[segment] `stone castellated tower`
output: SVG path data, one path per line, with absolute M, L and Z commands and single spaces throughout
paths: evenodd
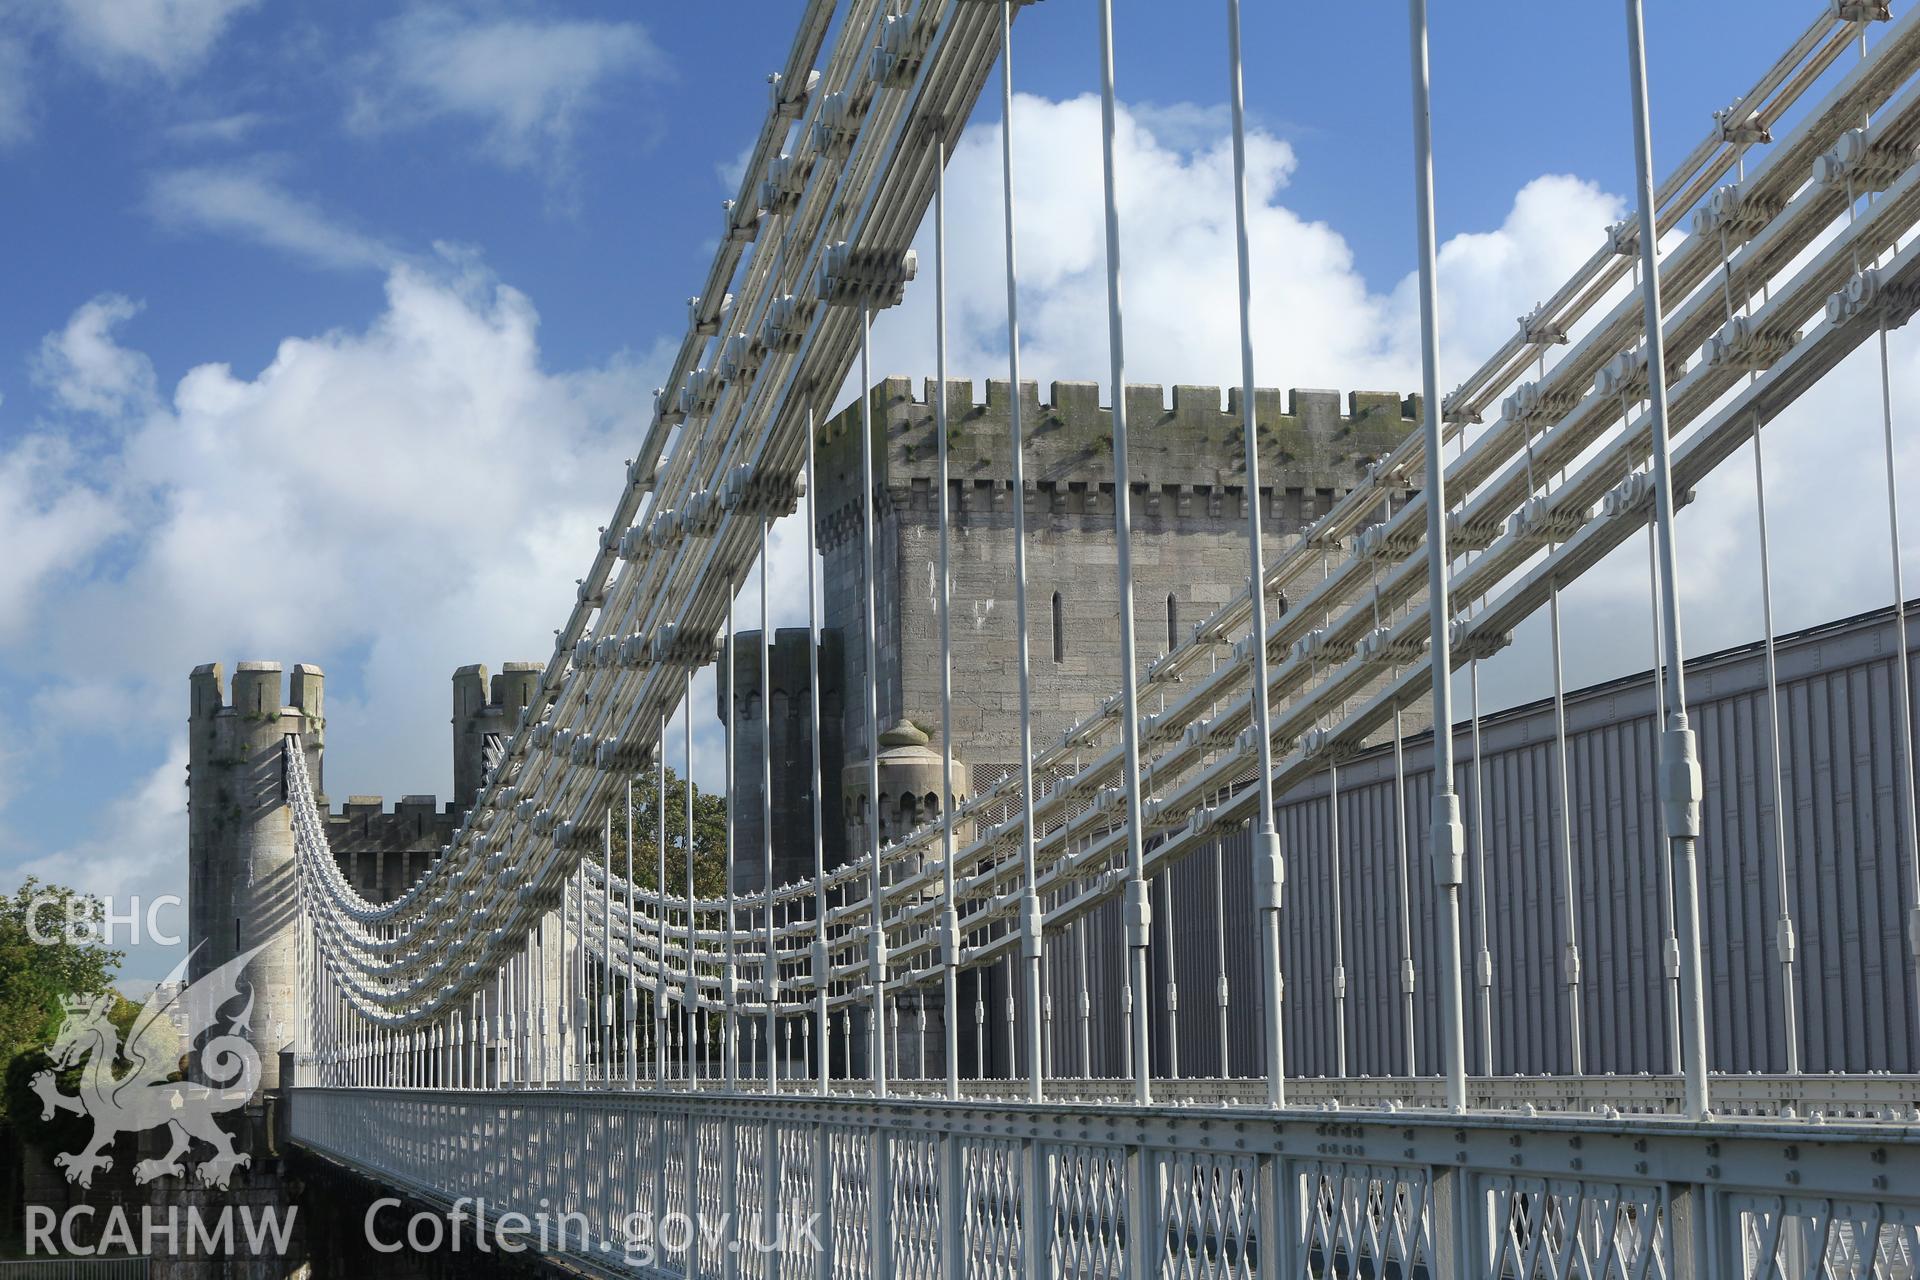
M 1110 412 L 1095 382 L 1055 382 L 1044 405 L 1033 382 L 1021 384 L 1026 451 L 1028 589 L 1035 742 L 1042 745 L 1090 714 L 1119 686 Z M 1130 435 L 1137 656 L 1142 669 L 1244 586 L 1247 572 L 1244 435 L 1238 390 L 1185 386 L 1129 386 L 1126 391 Z M 990 380 L 984 404 L 964 380 L 948 382 L 955 743 L 976 788 L 990 785 L 1019 762 L 1016 624 L 1008 422 L 1012 388 Z M 932 380 L 917 399 L 909 379 L 895 377 L 871 389 L 877 492 L 878 707 L 882 726 L 908 720 L 937 735 L 940 712 L 937 453 Z M 1268 556 L 1291 545 L 1419 422 L 1418 398 L 1355 392 L 1344 407 L 1335 391 L 1255 392 Z M 818 453 L 819 533 L 826 560 L 826 623 L 839 634 L 845 655 L 843 731 L 850 765 L 864 757 L 864 590 L 860 520 L 859 411 L 857 403 L 822 427 Z
M 956 799 L 990 786 L 1018 766 L 1019 714 L 1012 502 L 1026 503 L 1029 627 L 1036 750 L 1096 711 L 1120 685 L 1111 418 L 1095 382 L 1055 382 L 1044 404 L 1033 382 L 1019 386 L 1025 435 L 1025 493 L 1012 492 L 1009 423 L 1014 387 L 990 380 L 982 403 L 970 381 L 949 381 L 944 389 L 949 423 L 955 779 Z M 939 815 L 940 669 L 938 459 L 933 398 L 942 388 L 894 377 L 870 389 L 875 464 L 877 653 L 882 835 L 890 838 Z M 1190 386 L 1126 388 L 1130 436 L 1137 657 L 1142 669 L 1245 587 L 1247 576 L 1245 454 L 1240 392 Z M 1254 399 L 1263 481 L 1259 494 L 1269 560 L 1292 546 L 1418 424 L 1418 398 L 1372 393 L 1260 389 Z M 825 560 L 825 624 L 841 653 L 844 839 L 849 850 L 862 848 L 873 807 L 866 796 L 864 583 L 859 407 L 857 403 L 822 426 L 817 443 L 817 531 Z M 779 775 L 775 778 L 776 841 L 791 842 L 793 859 L 809 855 L 805 809 L 787 814 Z M 999 1010 L 1006 996 L 1005 974 L 996 967 L 973 975 L 962 1005 Z M 965 1049 L 962 1071 L 1007 1071 L 1009 1047 L 990 1028 L 981 1060 Z M 918 1008 L 903 1013 L 901 1044 L 917 1043 Z M 936 1073 L 945 1067 L 931 1056 L 918 1066 Z
M 1020 386 L 1025 426 L 1030 629 L 1037 745 L 1091 714 L 1119 685 L 1110 416 L 1094 382 L 1055 382 L 1044 405 L 1033 382 Z M 1245 463 L 1239 392 L 1192 386 L 1127 389 L 1134 502 L 1135 615 L 1142 668 L 1246 584 Z M 983 403 L 968 380 L 948 381 L 956 757 L 959 793 L 991 785 L 1019 760 L 1008 382 L 989 381 Z M 881 726 L 916 727 L 937 739 L 940 718 L 937 459 L 931 379 L 917 399 L 910 380 L 894 376 L 871 388 L 877 482 L 878 700 Z M 825 824 L 830 867 L 864 842 L 865 816 L 854 811 L 865 791 L 864 594 L 859 466 L 858 404 L 820 428 L 816 474 L 817 531 L 825 560 L 825 614 L 821 658 L 825 787 L 831 800 L 842 784 L 841 825 Z M 1380 393 L 1256 391 L 1268 556 L 1292 545 L 1418 423 L 1418 399 Z M 782 632 L 773 655 L 775 875 L 787 881 L 812 869 L 804 635 Z M 760 699 L 756 635 L 737 637 L 736 795 L 740 849 L 734 884 L 744 890 L 760 886 Z M 920 789 L 917 820 L 937 817 L 937 786 Z M 901 789 L 882 784 L 897 813 Z
M 265 944 L 245 973 L 254 993 L 250 1036 L 260 1053 L 263 1089 L 279 1087 L 282 1051 L 293 1047 L 298 1022 L 295 943 L 296 885 L 294 838 L 283 773 L 283 742 L 300 734 L 309 776 L 320 786 L 324 740 L 323 675 L 317 666 L 296 665 L 284 697 L 280 663 L 241 662 L 235 673 L 229 703 L 220 664 L 198 666 L 191 675 L 189 778 L 189 933 L 195 950 L 189 974 L 193 981 L 244 951 Z

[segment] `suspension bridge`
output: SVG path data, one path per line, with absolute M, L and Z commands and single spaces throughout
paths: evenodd
M 1920 9 L 1833 0 L 1760 69 L 1702 66 L 1734 95 L 1670 174 L 1653 172 L 1640 0 L 1625 0 L 1620 45 L 1636 161 L 1633 217 L 1593 231 L 1593 254 L 1455 389 L 1440 392 L 1425 0 L 1409 4 L 1422 383 L 1414 428 L 1278 546 L 1261 472 L 1264 393 L 1250 315 L 1266 272 L 1250 255 L 1238 0 L 1215 7 L 1232 126 L 1242 376 L 1226 407 L 1242 429 L 1242 466 L 1222 495 L 1246 531 L 1242 590 L 1153 653 L 1136 632 L 1129 429 L 1155 408 L 1127 388 L 1110 3 L 1100 8 L 1113 532 L 1118 685 L 1092 715 L 1043 741 L 1035 732 L 1026 521 L 1046 500 L 1023 468 L 1035 422 L 1021 391 L 1015 93 L 1019 29 L 1051 9 L 977 0 L 810 0 L 804 11 L 664 389 L 555 645 L 446 844 L 396 897 L 363 892 L 333 855 L 300 720 L 275 719 L 260 738 L 293 836 L 282 953 L 295 996 L 287 1093 L 293 1141 L 427 1204 L 468 1206 L 488 1231 L 509 1214 L 573 1215 L 583 1228 L 554 1250 L 575 1271 L 683 1276 L 1915 1276 L 1920 1250 L 1920 860 L 1889 335 L 1920 305 Z M 736 592 L 767 556 L 772 522 L 804 513 L 809 602 L 818 602 L 815 449 L 841 386 L 874 387 L 869 325 L 913 289 L 935 296 L 936 388 L 947 385 L 945 166 L 979 98 L 997 90 L 1002 117 L 1014 635 L 1002 669 L 1018 708 L 1018 766 L 972 789 L 955 785 L 952 681 L 958 597 L 948 560 L 965 490 L 949 469 L 949 395 L 932 394 L 940 706 L 921 708 L 944 785 L 884 822 L 877 662 L 863 664 L 864 846 L 827 860 L 819 669 L 812 671 L 812 870 L 776 877 L 771 809 L 728 856 L 762 871 L 711 894 L 669 880 L 667 754 L 691 762 L 694 672 L 769 661 L 764 572 L 756 654 L 736 655 Z M 1883 732 L 1854 741 L 1861 788 L 1794 793 L 1855 823 L 1870 804 L 1876 924 L 1810 917 L 1808 879 L 1862 875 L 1789 825 L 1796 641 L 1774 635 L 1762 433 L 1858 349 L 1877 350 L 1886 475 L 1890 540 L 1857 551 L 1886 565 L 1885 612 L 1864 623 Z M 1761 522 L 1749 559 L 1768 606 L 1736 735 L 1748 764 L 1708 772 L 1766 800 L 1740 839 L 1757 852 L 1751 876 L 1702 876 L 1736 807 L 1704 804 L 1698 668 L 1685 664 L 1678 511 L 1698 484 L 1751 457 Z M 1541 801 L 1528 875 L 1552 879 L 1556 918 L 1530 953 L 1497 941 L 1514 886 L 1495 850 L 1478 669 L 1536 614 L 1548 617 L 1554 695 L 1537 716 Z M 1632 770 L 1591 770 L 1560 652 L 1560 593 L 1640 539 L 1655 648 Z M 1165 885 L 1203 864 L 1238 976 L 1178 1005 L 1167 960 L 1195 896 L 1169 912 Z M 856 406 L 862 652 L 877 653 L 885 430 L 870 391 Z M 818 1224 L 769 1252 L 656 1229 L 673 1217 Z M 1758 993 L 1737 1047 L 1715 996 L 1740 916 Z M 1358 859 L 1352 798 L 1365 785 L 1393 797 L 1389 858 Z M 1849 1015 L 1806 953 L 1877 978 Z M 653 786 L 657 866 L 635 866 L 634 787 Z M 1359 900 L 1384 903 L 1382 937 L 1353 928 Z M 1645 883 L 1617 892 L 1629 841 Z M 1111 1000 L 1088 999 L 1089 968 L 1111 976 Z M 1537 1053 L 1515 1047 L 1526 1026 L 1552 1029 Z M 646 1256 L 633 1252 L 636 1219 L 656 1225 Z M 930 214 L 931 263 L 908 248 Z

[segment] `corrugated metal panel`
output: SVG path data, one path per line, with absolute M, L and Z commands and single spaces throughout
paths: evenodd
M 1903 770 L 1912 756 L 1899 748 L 1892 616 L 1885 611 L 1782 639 L 1777 647 L 1790 898 L 1801 948 L 1796 976 L 1803 1067 L 1809 1071 L 1920 1070 L 1915 980 L 1904 937 L 1910 900 Z M 1283 931 L 1286 1048 L 1290 1075 L 1336 1073 L 1333 987 L 1335 898 L 1347 973 L 1346 1030 L 1351 1075 L 1396 1075 L 1404 1069 L 1405 1017 L 1400 982 L 1403 832 L 1416 990 L 1413 1034 L 1419 1072 L 1437 1064 L 1439 943 L 1427 857 L 1430 738 L 1407 741 L 1403 804 L 1396 805 L 1392 750 L 1383 747 L 1340 767 L 1338 850 L 1330 842 L 1329 784 L 1325 774 L 1280 800 L 1276 819 L 1289 860 Z M 1567 759 L 1586 1072 L 1670 1070 L 1672 989 L 1663 972 L 1669 901 L 1654 790 L 1656 747 L 1651 680 L 1647 674 L 1569 695 Z M 1494 1074 L 1571 1072 L 1564 962 L 1566 893 L 1557 846 L 1560 811 L 1550 704 L 1483 719 L 1484 761 L 1475 761 L 1467 733 L 1458 735 L 1459 782 L 1468 830 L 1468 883 L 1462 900 L 1470 1070 L 1484 1072 L 1478 1027 L 1491 1014 Z M 1781 1071 L 1787 1064 L 1777 937 L 1782 895 L 1774 846 L 1775 799 L 1761 658 L 1757 647 L 1701 659 L 1689 666 L 1690 717 L 1699 734 L 1705 790 L 1699 872 L 1713 1068 L 1726 1071 Z M 1181 1075 L 1219 1073 L 1216 913 L 1225 913 L 1232 1073 L 1258 1073 L 1261 986 L 1244 829 L 1170 872 L 1174 928 L 1168 932 L 1159 885 L 1153 975 L 1156 1072 L 1170 1070 L 1167 1046 L 1177 1040 Z M 1093 1006 L 1094 1075 L 1124 1069 L 1119 913 L 1110 903 L 1085 924 L 1086 984 Z M 1069 932 L 1048 948 L 1056 1071 L 1079 1073 L 1080 939 Z M 1494 973 L 1489 1010 L 1473 977 L 1481 911 Z M 1165 1010 L 1169 937 L 1179 992 L 1178 1026 Z M 1476 833 L 1484 839 L 1484 879 L 1472 855 Z

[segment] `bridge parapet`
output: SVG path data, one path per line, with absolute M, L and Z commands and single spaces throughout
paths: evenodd
M 1391 1106 L 1279 1111 L 1257 1106 L 1152 1106 L 725 1095 L 720 1093 L 297 1089 L 290 1121 L 295 1142 L 430 1204 L 481 1214 L 490 1232 L 508 1215 L 574 1225 L 553 1250 L 596 1274 L 719 1275 L 730 1258 L 775 1249 L 792 1272 L 823 1277 L 879 1275 L 989 1275 L 1229 1275 L 1639 1276 L 1908 1275 L 1920 1246 L 1920 1132 L 1897 1125 L 1627 1121 L 1603 1115 L 1470 1114 Z M 761 1245 L 719 1220 L 762 1223 Z

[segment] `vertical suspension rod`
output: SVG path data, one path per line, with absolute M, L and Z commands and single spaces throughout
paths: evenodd
M 734 886 L 738 800 L 736 761 L 737 670 L 735 613 L 737 604 L 735 585 L 730 578 L 725 618 L 724 657 L 717 685 L 724 702 L 726 811 L 724 866 L 724 889 L 726 922 L 725 961 L 722 996 L 723 1010 L 722 1051 L 725 1086 L 730 1092 L 737 1088 L 739 1036 L 736 981 L 738 972 L 734 938 L 737 921 Z M 767 692 L 764 678 L 761 687 L 763 703 Z
M 1240 0 L 1227 0 L 1237 268 L 1237 294 L 1241 347 L 1242 412 L 1246 462 L 1245 489 L 1248 525 L 1250 633 L 1254 638 L 1252 661 L 1252 698 L 1259 803 L 1253 838 L 1252 865 L 1255 907 L 1260 913 L 1260 954 L 1263 994 L 1262 1046 L 1270 1106 L 1285 1105 L 1285 1064 L 1281 1001 L 1283 997 L 1280 926 L 1284 879 L 1283 849 L 1275 826 L 1267 629 L 1261 484 L 1252 329 L 1252 300 L 1247 188 L 1241 9 Z
M 688 1065 L 686 1074 L 690 1081 L 698 1081 L 700 1064 L 698 1056 L 702 1047 L 702 1016 L 699 1009 L 699 984 L 696 966 L 697 914 L 694 908 L 695 894 L 694 837 L 695 826 L 694 803 L 693 707 L 692 688 L 693 669 L 690 665 L 685 673 L 683 720 L 683 755 L 686 773 L 683 783 L 685 810 L 685 831 L 683 846 L 686 867 L 687 925 L 686 989 L 684 993 L 684 1005 L 687 1011 L 685 1045 Z
M 1878 347 L 1884 451 L 1887 488 L 1891 572 L 1894 601 L 1895 656 L 1903 764 L 1900 793 L 1907 819 L 1904 843 L 1912 896 L 1908 919 L 1910 961 L 1920 967 L 1920 809 L 1917 805 L 1913 752 L 1914 732 L 1909 647 L 1902 558 L 1900 515 L 1891 392 L 1888 326 L 1884 310 L 1878 325 Z
M 947 1097 L 959 1097 L 958 1007 L 960 939 L 956 901 L 954 790 L 950 540 L 950 503 L 946 344 L 946 265 L 944 204 L 945 132 L 936 137 L 934 213 L 936 379 L 935 408 L 938 461 L 939 585 L 942 789 L 941 803 L 943 862 L 942 879 L 941 956 L 944 972 L 944 1039 Z
M 1558 870 L 1564 895 L 1562 917 L 1565 942 L 1562 958 L 1562 976 L 1567 1002 L 1569 1065 L 1572 1076 L 1584 1075 L 1584 1051 L 1581 953 L 1578 938 L 1578 907 L 1572 823 L 1571 766 L 1567 737 L 1565 687 L 1559 583 L 1557 576 L 1549 578 L 1549 627 L 1553 682 L 1554 761 L 1553 780 L 1559 812 L 1553 827 L 1553 839 L 1558 845 Z
M 820 612 L 816 585 L 818 488 L 815 473 L 815 418 L 810 396 L 807 412 L 805 455 L 807 490 L 806 544 L 806 573 L 809 629 L 808 668 L 811 782 L 811 804 L 815 931 L 811 962 L 817 1006 L 817 1034 L 815 1041 L 818 1092 L 825 1096 L 829 1088 L 828 1050 L 830 1030 L 826 876 L 824 860 L 823 770 L 819 681 Z
M 610 1084 L 613 1053 L 614 1022 L 613 1017 L 613 971 L 612 912 L 613 878 L 612 873 L 612 811 L 610 805 L 604 818 L 601 941 L 601 980 L 598 1004 L 600 1015 L 600 1076 L 603 1084 Z
M 759 606 L 761 638 L 759 661 L 762 738 L 761 765 L 761 816 L 764 874 L 762 889 L 765 907 L 765 1034 L 766 1076 L 770 1092 L 779 1092 L 779 1072 L 777 1062 L 777 1007 L 780 994 L 773 899 L 774 881 L 771 759 L 772 749 L 770 656 L 772 637 L 769 612 L 770 528 L 768 517 L 761 517 Z
M 589 1038 L 587 1033 L 588 971 L 587 895 L 585 862 L 584 857 L 576 863 L 576 940 L 577 962 L 569 967 L 575 979 L 571 1008 L 573 1031 L 573 1058 L 576 1084 L 585 1085 L 589 1051 Z M 563 1029 L 567 1023 L 563 1012 Z M 564 946 L 564 925 L 561 939 Z
M 624 888 L 626 915 L 624 938 L 627 953 L 626 982 L 622 1006 L 625 1023 L 627 1085 L 630 1090 L 637 1082 L 637 1053 L 639 1045 L 638 1006 L 636 987 L 636 940 L 634 935 L 635 905 L 634 885 L 636 849 L 632 798 L 633 782 L 629 775 L 624 786 L 626 849 Z
M 875 579 L 877 534 L 874 494 L 876 479 L 872 442 L 873 431 L 870 362 L 870 306 L 863 300 L 860 311 L 860 377 L 864 603 L 866 744 L 869 806 L 868 823 L 871 1006 L 868 1033 L 870 1073 L 876 1097 L 887 1094 L 887 1068 L 885 1002 L 887 953 L 882 887 L 879 768 L 877 604 Z
M 669 719 L 663 712 L 660 716 L 656 750 L 657 875 L 656 879 L 657 943 L 654 1019 L 654 1043 L 656 1064 L 655 1085 L 662 1088 L 667 1077 L 666 1032 L 668 1027 L 666 962 L 668 915 L 666 904 L 666 856 L 667 828 L 665 808 L 667 802 L 665 748 Z
M 1780 898 L 1776 942 L 1782 982 L 1782 1027 L 1787 1073 L 1797 1075 L 1801 1071 L 1797 1008 L 1794 985 L 1796 943 L 1791 906 L 1790 860 L 1788 854 L 1772 592 L 1761 422 L 1756 417 L 1753 441 L 1764 638 L 1764 671 L 1767 691 L 1768 735 L 1772 789 L 1775 868 Z
M 1411 66 L 1414 94 L 1415 166 L 1419 247 L 1419 291 L 1424 409 L 1428 574 L 1434 739 L 1434 765 L 1430 856 L 1440 900 L 1442 1063 L 1450 1108 L 1466 1108 L 1465 1057 L 1462 1010 L 1459 896 L 1463 873 L 1463 842 L 1459 803 L 1454 788 L 1449 593 L 1450 589 L 1437 349 L 1436 251 L 1426 0 L 1410 0 Z
M 1151 1101 L 1148 963 L 1152 915 L 1145 870 L 1142 804 L 1140 790 L 1139 702 L 1130 535 L 1130 498 L 1118 220 L 1115 175 L 1115 102 L 1111 0 L 1101 0 L 1102 148 L 1112 412 L 1115 534 L 1118 570 L 1124 781 L 1129 869 L 1124 908 L 1133 1009 L 1131 1062 L 1135 1102 Z M 1007 153 L 1009 197 L 1009 291 L 1012 295 L 1011 151 Z M 1263 585 L 1257 581 L 1251 585 L 1257 608 Z M 1007 89 L 1008 111 L 1012 110 L 1010 83 Z
M 1343 872 L 1340 841 L 1340 800 L 1337 762 L 1330 761 L 1328 768 L 1329 792 L 1329 879 L 1332 913 L 1334 1034 L 1336 1077 L 1344 1080 L 1348 1075 L 1348 1042 L 1345 1013 L 1347 982 L 1344 960 Z
M 1017 289 L 1016 225 L 1013 174 L 1013 108 L 1010 25 L 1013 0 L 1001 0 L 1001 18 L 1003 123 L 1002 144 L 1010 409 L 1009 418 L 1018 655 L 1020 766 L 1022 809 L 1020 857 L 1023 885 L 1020 909 L 1022 978 L 1026 1000 L 1024 1045 L 1031 1100 L 1043 1099 L 1043 1077 L 1040 966 L 1043 947 L 1041 914 L 1036 890 L 1031 689 L 1026 553 L 1023 424 Z
M 1485 778 L 1479 694 L 1479 658 L 1470 661 L 1471 735 L 1473 757 L 1472 778 L 1474 806 L 1473 843 L 1472 853 L 1477 886 L 1475 921 L 1477 949 L 1476 980 L 1481 999 L 1479 1023 L 1482 1073 L 1494 1074 L 1494 1053 L 1492 1003 L 1492 961 L 1488 938 L 1488 885 L 1485 852 Z
M 1681 1042 L 1679 997 L 1680 961 L 1676 930 L 1671 858 L 1667 855 L 1668 843 L 1665 811 L 1656 798 L 1655 815 L 1656 848 L 1662 852 L 1656 859 L 1657 890 L 1662 906 L 1662 995 L 1664 1022 L 1672 1060 L 1677 1062 Z M 1656 529 L 1650 523 L 1647 530 L 1650 603 L 1652 612 L 1653 682 L 1657 725 L 1664 723 L 1667 695 L 1664 660 L 1664 632 L 1659 613 L 1660 577 L 1658 569 Z M 1658 765 L 1656 761 L 1654 783 L 1658 787 Z
M 1676 903 L 1676 932 L 1680 955 L 1680 1055 L 1687 1117 L 1704 1120 L 1710 1106 L 1696 850 L 1700 821 L 1700 772 L 1694 736 L 1687 719 L 1678 594 L 1664 340 L 1658 268 L 1658 230 L 1655 216 L 1642 0 L 1625 0 L 1636 166 L 1635 183 L 1640 225 L 1641 287 L 1646 337 L 1659 565 L 1669 708 L 1662 739 L 1660 793 L 1666 815 Z

